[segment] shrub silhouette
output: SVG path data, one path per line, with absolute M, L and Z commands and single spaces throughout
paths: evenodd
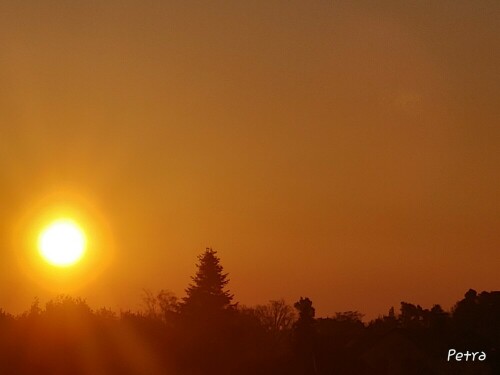
M 43 305 L 37 298 L 26 312 L 14 316 L 0 308 L 0 374 L 27 375 L 80 374 L 84 375 L 145 374 L 193 375 L 248 374 L 276 375 L 337 374 L 343 375 L 386 374 L 390 365 L 394 374 L 439 373 L 446 372 L 460 374 L 461 368 L 445 362 L 446 349 L 451 347 L 488 351 L 488 360 L 477 368 L 484 374 L 499 374 L 500 330 L 500 292 L 480 292 L 469 290 L 449 313 L 438 304 L 429 309 L 403 301 L 398 315 L 392 307 L 388 314 L 367 323 L 362 322 L 362 313 L 354 311 L 336 313 L 333 317 L 317 318 L 311 299 L 301 297 L 294 305 L 295 311 L 281 299 L 273 300 L 267 304 L 248 307 L 238 305 L 227 289 L 229 280 L 215 251 L 208 248 L 200 255 L 197 271 L 183 299 L 179 300 L 173 293 L 163 290 L 156 293 L 144 291 L 142 310 L 115 312 L 106 308 L 92 309 L 84 299 L 61 295 Z

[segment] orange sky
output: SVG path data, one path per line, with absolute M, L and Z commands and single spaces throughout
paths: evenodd
M 287 1 L 210 2 L 172 1 L 24 1 L 0 5 L 0 307 L 14 312 L 27 309 L 35 296 L 45 300 L 73 285 L 72 293 L 86 298 L 92 306 L 139 308 L 141 289 L 169 289 L 181 296 L 195 270 L 196 256 L 208 245 L 219 251 L 237 301 L 249 305 L 283 297 L 291 302 L 308 295 L 323 316 L 339 311 L 360 310 L 371 318 L 404 300 L 429 307 L 436 302 L 448 307 L 470 287 L 480 290 L 499 289 L 500 239 L 500 105 L 500 3 L 492 1 L 387 2 Z M 47 269 L 26 267 L 26 257 L 36 257 L 36 248 L 26 247 L 25 228 L 35 225 L 47 210 L 62 205 L 81 215 L 96 234 L 91 262 L 47 289 Z

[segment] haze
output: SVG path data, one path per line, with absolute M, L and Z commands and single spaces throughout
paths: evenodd
M 54 295 L 22 271 L 16 255 L 21 245 L 12 239 L 17 220 L 37 204 L 64 191 L 89 202 L 112 233 L 114 257 L 100 274 L 74 291 L 92 304 L 131 309 L 140 305 L 141 289 L 169 289 L 181 297 L 195 269 L 196 256 L 209 246 L 218 251 L 237 302 L 250 305 L 284 297 L 290 303 L 305 295 L 312 299 L 321 317 L 338 311 L 359 310 L 372 318 L 405 300 L 429 307 L 434 303 L 449 304 L 461 298 L 466 289 L 487 290 L 499 289 L 500 197 L 500 106 L 500 3 L 491 1 L 386 2 L 288 1 L 237 2 L 123 1 L 18 1 L 0 5 L 0 251 L 0 306 L 12 311 L 26 310 L 35 296 L 45 299 Z

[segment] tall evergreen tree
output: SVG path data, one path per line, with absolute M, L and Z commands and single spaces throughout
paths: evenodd
M 234 307 L 232 303 L 233 295 L 225 288 L 229 281 L 228 274 L 223 272 L 223 269 L 216 251 L 211 248 L 206 248 L 205 252 L 198 257 L 199 261 L 197 265 L 198 269 L 196 275 L 192 278 L 192 282 L 186 290 L 187 296 L 183 298 L 181 310 L 185 313 L 192 314 L 201 313 L 206 314 L 215 313 L 230 309 Z
M 181 361 L 186 361 L 189 373 L 198 374 L 226 374 L 230 373 L 227 368 L 231 362 L 226 354 L 234 345 L 232 329 L 235 316 L 232 301 L 233 297 L 226 288 L 229 280 L 223 269 L 216 251 L 211 248 L 207 248 L 198 258 L 197 271 L 186 291 L 186 295 L 183 299 L 180 308 L 180 321 L 183 326 L 183 345 L 186 349 L 186 357 Z

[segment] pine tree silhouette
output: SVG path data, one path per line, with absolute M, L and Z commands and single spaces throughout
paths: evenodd
M 227 277 L 228 274 L 223 272 L 223 269 L 216 251 L 211 248 L 206 248 L 205 252 L 198 257 L 199 261 L 197 265 L 198 269 L 196 275 L 192 278 L 193 282 L 187 287 L 186 292 L 187 296 L 183 298 L 181 309 L 182 313 L 193 314 L 201 313 L 206 314 L 215 313 L 231 309 L 235 306 L 232 303 L 233 296 L 229 291 L 225 289 L 229 281 Z

